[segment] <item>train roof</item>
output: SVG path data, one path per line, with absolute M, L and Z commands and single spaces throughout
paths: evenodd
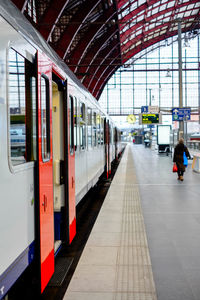
M 66 74 L 68 76 L 83 90 L 87 93 L 89 97 L 94 99 L 96 100 L 92 95 L 73 73 L 66 64 L 57 54 L 45 40 L 41 35 L 31 24 L 26 18 L 10 0 L 1 0 L 0 3 L 0 15 L 9 22 L 12 27 L 16 30 L 26 39 L 33 44 L 33 46 L 37 47 L 38 48 L 48 55 L 48 57 L 52 59 Z

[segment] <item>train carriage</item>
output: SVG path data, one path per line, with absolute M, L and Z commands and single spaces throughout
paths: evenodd
M 68 68 L 10 1 L 1 1 L 0 6 L 1 39 L 0 50 L 0 162 L 1 167 L 0 176 L 1 205 L 0 214 L 0 300 L 4 297 L 12 285 L 30 263 L 37 261 L 40 267 L 40 288 L 42 293 L 54 272 L 54 263 L 55 255 L 63 243 L 71 243 L 76 233 L 76 206 L 91 187 L 95 185 L 102 173 L 106 170 L 108 176 L 111 171 L 111 163 L 120 153 L 120 135 L 112 121 L 102 110 L 98 103 L 80 83 Z

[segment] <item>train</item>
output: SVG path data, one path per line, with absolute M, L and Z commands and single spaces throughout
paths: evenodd
M 110 117 L 105 113 L 96 100 L 80 82 L 37 31 L 13 4 L 8 0 L 0 3 L 0 95 L 0 193 L 1 197 L 0 222 L 0 299 L 3 299 L 15 282 L 29 266 L 37 262 L 41 294 L 46 287 L 54 272 L 56 255 L 63 244 L 71 244 L 76 234 L 76 207 L 87 193 L 97 182 L 105 171 L 108 177 L 111 172 L 111 162 L 122 154 L 121 132 L 115 125 Z
M 191 134 L 190 137 L 190 141 L 194 141 L 192 140 L 196 141 L 200 141 L 200 133 L 198 132 Z

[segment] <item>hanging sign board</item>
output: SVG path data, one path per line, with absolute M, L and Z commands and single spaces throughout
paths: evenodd
M 161 124 L 162 122 L 161 114 L 157 113 L 142 113 L 144 114 L 139 114 L 139 124 L 142 125 L 157 124 Z
M 173 108 L 172 111 L 172 121 L 185 121 L 190 120 L 191 114 L 191 109 L 189 108 Z
M 157 106 L 149 106 L 148 108 L 148 112 L 151 113 L 159 113 L 159 107 Z
M 148 112 L 148 106 L 141 106 L 141 113 L 145 113 Z

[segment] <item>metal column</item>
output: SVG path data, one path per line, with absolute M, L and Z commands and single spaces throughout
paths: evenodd
M 181 31 L 181 20 L 178 20 L 178 50 L 179 68 L 179 108 L 183 108 L 183 90 L 182 73 L 182 48 Z M 184 125 L 183 121 L 179 121 L 179 138 L 183 138 L 184 136 Z

